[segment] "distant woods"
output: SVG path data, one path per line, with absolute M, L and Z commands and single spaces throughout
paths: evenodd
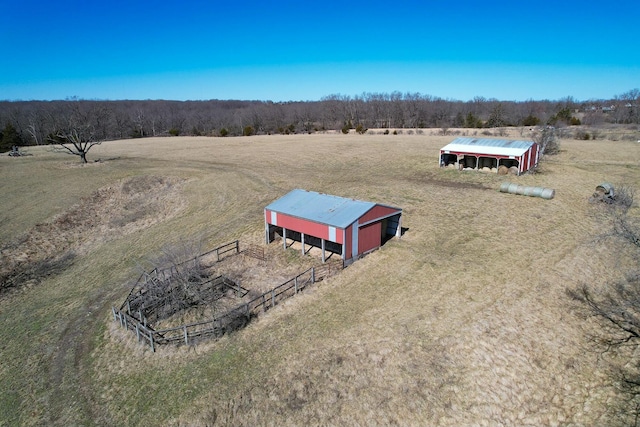
M 346 132 L 352 129 L 363 134 L 369 129 L 401 129 L 440 128 L 446 135 L 448 128 L 484 128 L 549 125 L 557 126 L 574 125 L 598 125 L 606 123 L 640 124 L 640 90 L 634 89 L 612 99 L 581 102 L 569 97 L 556 101 L 502 101 L 477 97 L 469 101 L 448 100 L 417 93 L 365 93 L 359 96 L 331 95 L 318 101 L 290 102 L 216 100 L 201 101 L 131 100 L 110 101 L 73 99 L 61 101 L 0 101 L 0 151 L 9 151 L 13 145 L 36 145 L 61 142 L 60 137 L 80 130 L 91 137 L 92 143 L 106 140 L 163 136 L 189 135 L 196 136 L 248 136 L 258 134 L 276 134 L 309 133 L 331 130 Z

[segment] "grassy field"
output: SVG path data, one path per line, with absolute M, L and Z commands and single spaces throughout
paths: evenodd
M 3 263 L 36 261 L 66 253 L 70 255 L 48 274 L 0 296 L 0 425 L 232 425 L 236 426 L 339 425 L 608 425 L 615 394 L 607 382 L 606 365 L 586 340 L 589 326 L 575 314 L 564 290 L 582 283 L 605 280 L 620 260 L 594 238 L 608 227 L 588 198 L 602 181 L 640 186 L 640 144 L 629 141 L 561 141 L 562 153 L 544 160 L 539 173 L 515 177 L 439 169 L 438 150 L 453 138 L 426 134 L 420 135 L 303 135 L 230 138 L 157 138 L 107 142 L 94 148 L 87 157 L 102 161 L 80 166 L 77 158 L 53 153 L 42 147 L 29 149 L 32 156 L 17 158 L 1 157 L 0 230 Z M 209 248 L 234 240 L 263 245 L 263 207 L 295 187 L 402 207 L 406 233 L 328 280 L 290 300 L 238 333 L 194 347 L 162 347 L 154 354 L 111 320 L 110 307 L 121 303 L 141 269 L 165 245 L 187 239 L 203 239 Z M 503 181 L 556 189 L 552 200 L 499 193 Z M 292 253 L 289 262 L 308 266 L 309 260 Z

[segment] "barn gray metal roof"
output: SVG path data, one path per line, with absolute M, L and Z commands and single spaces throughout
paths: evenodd
M 458 137 L 450 143 L 442 148 L 441 151 L 458 152 L 467 152 L 492 155 L 521 156 L 533 146 L 534 142 L 525 140 L 510 140 L 500 139 L 480 138 Z
M 299 189 L 295 189 L 277 200 L 268 205 L 265 209 L 327 225 L 343 229 L 347 227 L 375 206 L 376 203 L 357 200 Z

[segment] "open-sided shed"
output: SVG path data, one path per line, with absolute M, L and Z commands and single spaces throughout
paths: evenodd
M 356 259 L 360 256 L 381 246 L 390 238 L 401 235 L 401 209 L 376 203 L 363 201 L 298 189 L 295 189 L 267 206 L 264 209 L 266 242 L 269 243 L 274 240 L 276 233 L 283 237 L 283 245 L 286 249 L 288 240 L 301 242 L 303 254 L 306 245 L 321 248 L 323 263 L 327 259 L 326 252 L 338 254 L 345 261 Z
M 497 172 L 499 167 L 516 168 L 519 175 L 535 167 L 538 163 L 539 151 L 538 144 L 532 141 L 460 137 L 440 149 L 440 167 L 446 167 L 452 165 L 459 169 L 489 170 Z

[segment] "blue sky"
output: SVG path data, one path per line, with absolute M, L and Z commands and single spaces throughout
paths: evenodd
M 353 96 L 368 92 L 408 92 L 466 101 L 478 96 L 503 100 L 559 99 L 571 96 L 577 100 L 606 99 L 640 87 L 640 0 L 596 1 L 439 1 L 251 1 L 73 0 L 1 0 L 0 44 L 4 58 L 0 67 L 0 100 L 66 99 L 73 96 L 85 99 L 230 99 L 283 101 L 318 100 L 332 93 Z

